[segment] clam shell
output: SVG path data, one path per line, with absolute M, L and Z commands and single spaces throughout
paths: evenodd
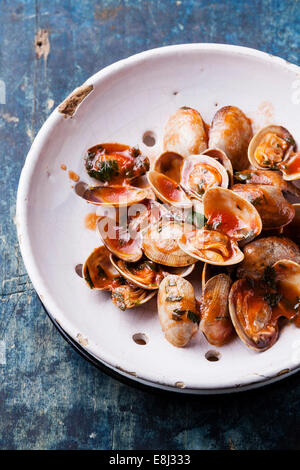
M 118 257 L 125 261 L 129 261 L 134 262 L 139 260 L 142 256 L 141 241 L 141 237 L 139 233 L 135 233 L 135 238 L 131 238 L 131 232 L 115 224 L 114 220 L 107 217 L 100 217 L 97 222 L 96 230 L 107 249 Z
M 273 268 L 276 274 L 276 280 L 278 284 L 278 290 L 289 303 L 291 304 L 292 308 L 299 303 L 300 295 L 300 264 L 299 264 L 291 260 L 283 259 L 274 263 Z
M 207 148 L 203 153 L 203 154 L 215 159 L 222 164 L 222 165 L 226 170 L 228 175 L 230 187 L 233 183 L 233 169 L 231 161 L 223 150 L 216 148 Z
M 178 241 L 186 229 L 187 231 L 191 227 L 187 224 L 173 221 L 166 221 L 163 223 L 158 223 L 149 227 L 143 234 L 142 248 L 146 256 L 151 260 L 164 266 L 177 267 L 182 267 L 190 265 L 196 262 L 196 259 L 183 251 L 179 246 Z
M 252 169 L 248 169 L 240 172 L 236 172 L 234 176 L 235 180 L 239 183 L 250 184 L 267 185 L 271 185 L 277 188 L 282 191 L 285 191 L 295 196 L 300 196 L 300 189 L 293 184 L 283 179 L 282 173 L 280 171 L 272 170 Z
M 205 191 L 211 187 L 220 186 L 226 188 L 228 187 L 229 181 L 227 172 L 224 166 L 216 159 L 206 155 L 206 154 L 200 155 L 189 155 L 184 161 L 181 174 L 181 185 L 187 193 L 202 201 Z
M 207 136 L 204 123 L 199 112 L 194 109 L 187 107 L 182 107 L 176 111 L 173 115 L 171 115 L 165 127 L 163 142 L 164 151 L 175 152 L 185 157 L 191 154 L 197 154 L 203 152 L 207 147 Z
M 111 290 L 113 284 L 113 280 L 116 276 L 120 276 L 118 272 L 112 264 L 110 260 L 110 253 L 104 245 L 99 247 L 95 248 L 86 260 L 83 266 L 83 277 L 89 286 L 90 288 L 94 288 L 98 290 Z
M 143 156 L 138 149 L 125 145 L 117 143 L 103 143 L 94 146 L 88 149 L 85 156 L 85 163 L 86 169 L 90 177 L 95 178 L 103 184 L 107 183 L 112 184 L 123 184 L 131 180 L 144 174 L 149 170 L 150 164 L 148 157 Z
M 227 266 L 236 264 L 243 260 L 244 254 L 239 248 L 237 243 L 226 235 L 220 232 L 214 230 L 198 229 L 194 227 L 188 232 L 184 233 L 178 243 L 181 249 L 189 255 L 206 263 L 218 266 Z
M 226 274 L 221 273 L 209 279 L 206 283 L 201 296 L 201 320 L 199 328 L 204 334 L 209 343 L 217 346 L 221 346 L 227 343 L 232 337 L 234 330 L 229 313 L 228 300 L 231 283 L 230 277 Z
M 246 240 L 247 242 L 259 235 L 262 229 L 262 222 L 259 214 L 253 205 L 237 194 L 228 189 L 217 187 L 208 190 L 205 194 L 203 202 L 204 202 L 204 214 L 208 221 L 207 224 L 212 226 L 219 231 L 238 241 Z
M 155 296 L 157 292 L 156 290 L 152 291 L 147 290 L 137 287 L 132 286 L 128 284 L 124 284 L 126 285 L 119 286 L 112 290 L 112 294 L 111 295 L 112 301 L 117 307 L 123 311 L 127 309 L 136 307 L 140 305 L 144 304 L 150 300 Z
M 287 148 L 285 152 L 281 161 L 284 161 L 295 147 L 295 142 L 292 136 L 287 129 L 281 126 L 270 125 L 263 128 L 254 135 L 249 145 L 248 150 L 248 157 L 249 161 L 255 168 L 260 169 L 274 168 L 274 163 L 270 160 L 270 164 L 261 165 L 255 157 L 255 153 L 257 148 L 264 140 L 268 133 L 274 134 L 284 140 L 287 144 Z
M 163 279 L 159 287 L 157 300 L 158 314 L 162 329 L 167 340 L 173 345 L 177 347 L 184 347 L 190 340 L 193 335 L 197 333 L 199 320 L 193 286 L 184 278 L 174 275 L 169 275 Z
M 174 152 L 167 151 L 161 154 L 156 160 L 154 164 L 154 170 L 167 176 L 173 180 L 177 183 L 180 183 L 181 177 L 181 171 L 184 160 L 182 156 Z
M 291 152 L 289 156 L 285 159 L 283 163 L 279 165 L 280 170 L 282 171 L 284 180 L 289 181 L 294 181 L 300 179 L 300 152 L 295 153 Z
M 150 278 L 143 279 L 143 277 L 133 273 L 132 270 L 136 266 L 131 266 L 132 263 L 127 263 L 112 254 L 110 256 L 111 263 L 124 278 L 140 287 L 141 287 L 147 290 L 151 290 L 158 289 L 160 284 L 161 280 L 169 274 L 175 274 L 181 277 L 186 277 L 194 270 L 195 264 L 190 265 L 185 267 L 175 268 L 169 267 L 166 271 L 166 268 L 157 264 L 154 268 L 155 268 L 158 273 L 161 273 L 161 277 L 157 280 L 153 282 Z M 150 262 L 146 258 L 145 262 Z
M 237 274 L 239 278 L 246 277 L 257 281 L 263 277 L 265 268 L 272 266 L 275 263 L 283 259 L 289 259 L 300 264 L 300 250 L 296 243 L 288 238 L 284 237 L 270 236 L 272 237 L 266 237 L 255 240 L 248 244 L 243 249 L 244 255 L 244 259 L 240 266 L 238 267 Z
M 113 185 L 111 186 L 104 186 L 90 187 L 83 192 L 82 197 L 90 203 L 93 204 L 102 206 L 123 207 L 132 205 L 140 202 L 148 197 L 149 193 L 147 189 L 137 188 L 131 186 L 127 186 Z
M 164 175 L 153 170 L 148 173 L 148 180 L 151 187 L 158 198 L 165 203 L 173 205 L 176 207 L 187 208 L 192 207 L 192 202 L 186 195 L 179 185 L 175 181 Z
M 248 303 L 245 299 L 247 292 L 251 287 L 246 279 L 242 279 L 237 281 L 232 285 L 229 296 L 229 310 L 232 322 L 239 337 L 245 345 L 258 352 L 262 352 L 272 347 L 277 340 L 278 336 L 278 327 L 277 323 L 271 324 L 272 312 L 271 308 L 263 297 L 258 297 L 257 304 L 259 301 L 259 309 L 257 312 L 260 316 L 259 321 L 256 317 L 252 318 L 255 312 L 252 312 L 250 316 L 248 314 Z M 252 335 L 250 332 L 252 327 Z M 264 317 L 262 314 L 264 311 Z
M 234 170 L 243 170 L 248 166 L 247 151 L 248 145 L 253 135 L 250 121 L 239 108 L 232 106 L 225 106 L 217 111 L 212 122 L 209 133 L 209 148 L 217 148 L 224 151 L 231 162 Z
M 263 230 L 271 230 L 283 227 L 288 224 L 293 220 L 295 214 L 295 210 L 292 204 L 287 201 L 283 195 L 281 190 L 274 186 L 267 185 L 247 184 L 237 184 L 230 189 L 244 198 L 255 206 L 261 218 L 263 226 Z

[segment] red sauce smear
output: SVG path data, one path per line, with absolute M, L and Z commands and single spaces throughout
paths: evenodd
M 79 175 L 74 172 L 70 170 L 68 173 L 69 174 L 69 178 L 75 182 L 78 182 L 80 178 Z
M 84 221 L 85 226 L 87 229 L 95 231 L 96 229 L 97 222 L 98 216 L 97 214 L 93 212 L 86 215 Z

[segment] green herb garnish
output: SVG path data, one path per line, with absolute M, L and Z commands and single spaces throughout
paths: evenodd
M 119 169 L 118 164 L 116 160 L 103 160 L 105 161 L 96 162 L 94 169 L 90 170 L 87 167 L 87 169 L 89 176 L 93 177 L 104 183 L 104 182 L 108 182 L 112 180 L 113 177 L 118 175 L 119 173 Z
M 269 306 L 273 308 L 274 307 L 276 307 L 278 303 L 282 298 L 282 294 L 278 293 L 266 293 L 264 296 L 264 300 L 266 300 Z

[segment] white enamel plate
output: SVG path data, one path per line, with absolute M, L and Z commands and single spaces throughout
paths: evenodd
M 296 371 L 300 365 L 300 330 L 291 325 L 284 328 L 277 343 L 265 353 L 256 353 L 245 347 L 238 338 L 223 348 L 212 347 L 200 332 L 185 349 L 176 349 L 164 339 L 157 316 L 156 299 L 140 307 L 122 312 L 113 305 L 107 292 L 91 291 L 75 271 L 75 266 L 84 261 L 92 250 L 100 244 L 97 234 L 85 227 L 84 217 L 94 209 L 74 193 L 74 183 L 61 168 L 61 163 L 79 175 L 83 180 L 87 180 L 82 158 L 86 149 L 100 142 L 118 142 L 139 146 L 144 153 L 152 156 L 159 153 L 164 125 L 169 115 L 182 105 L 197 108 L 206 122 L 210 122 L 217 109 L 225 105 L 237 105 L 252 119 L 254 131 L 270 122 L 287 127 L 300 145 L 299 111 L 300 95 L 300 69 L 281 59 L 251 49 L 213 44 L 192 44 L 161 48 L 145 52 L 114 64 L 95 74 L 60 108 L 55 109 L 38 134 L 27 157 L 20 181 L 17 205 L 18 234 L 22 253 L 28 272 L 36 290 L 49 313 L 68 334 L 99 361 L 128 378 L 160 388 L 189 393 L 219 393 L 255 387 L 277 380 Z M 149 131 L 156 144 L 151 148 L 144 144 L 143 138 Z M 192 276 L 193 282 L 200 284 L 201 269 L 197 266 Z M 133 341 L 136 334 L 145 336 L 147 344 Z M 218 360 L 210 362 L 211 350 Z

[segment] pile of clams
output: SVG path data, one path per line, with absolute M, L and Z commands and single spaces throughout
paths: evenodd
M 300 191 L 296 182 L 300 177 L 300 155 L 297 151 L 295 140 L 287 129 L 277 125 L 269 125 L 253 135 L 251 120 L 236 106 L 225 106 L 217 111 L 210 125 L 206 124 L 197 110 L 187 107 L 179 108 L 169 119 L 165 128 L 161 152 L 151 161 L 136 148 L 116 143 L 104 143 L 90 148 L 85 155 L 85 165 L 88 175 L 98 182 L 94 185 L 83 184 L 80 194 L 88 203 L 104 208 L 97 221 L 97 232 L 100 243 L 88 257 L 83 266 L 83 277 L 90 288 L 110 292 L 113 303 L 122 310 L 144 304 L 157 294 L 157 310 L 163 333 L 168 342 L 177 347 L 186 346 L 199 329 L 210 344 L 221 346 L 238 338 L 247 346 L 258 352 L 265 351 L 275 344 L 285 323 L 293 321 L 300 328 L 300 202 Z M 196 298 L 194 284 L 198 282 L 201 286 L 201 296 Z M 185 278 L 193 272 L 193 284 Z

